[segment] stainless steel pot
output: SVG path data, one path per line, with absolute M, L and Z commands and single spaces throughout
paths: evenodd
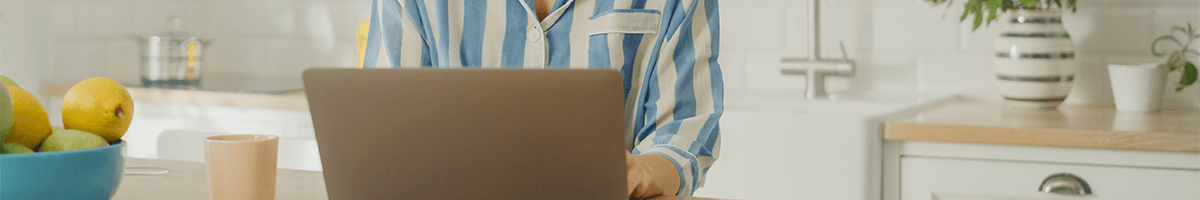
M 167 35 L 147 36 L 137 38 L 140 45 L 141 75 L 143 85 L 147 87 L 190 87 L 199 86 L 203 69 L 202 62 L 206 49 L 212 42 L 212 38 L 184 36 L 171 34 Z

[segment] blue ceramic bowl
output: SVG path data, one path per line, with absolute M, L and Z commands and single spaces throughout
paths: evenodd
M 80 150 L 15 154 L 0 154 L 0 199 L 7 200 L 23 200 L 27 199 L 48 200 L 76 200 L 111 199 L 118 188 L 123 172 L 123 158 L 121 152 L 125 145 L 123 141 L 118 141 L 106 147 Z

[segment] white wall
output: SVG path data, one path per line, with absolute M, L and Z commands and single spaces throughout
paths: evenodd
M 843 41 L 852 59 L 856 60 L 858 72 L 854 78 L 833 78 L 828 86 L 831 92 L 853 90 L 880 90 L 926 92 L 956 92 L 978 97 L 1000 100 L 992 75 L 993 41 L 1006 24 L 1000 23 L 971 32 L 969 23 L 958 23 L 962 10 L 961 1 L 947 9 L 945 5 L 935 7 L 923 0 L 822 0 L 822 55 L 827 58 L 841 56 L 837 43 Z M 1080 64 L 1075 87 L 1069 102 L 1111 104 L 1112 98 L 1106 67 L 1109 62 L 1131 63 L 1164 61 L 1150 55 L 1149 44 L 1156 36 L 1168 34 L 1170 25 L 1183 24 L 1190 21 L 1200 26 L 1199 0 L 1080 0 L 1077 12 L 1064 14 L 1065 25 L 1078 47 L 1077 57 Z M 807 0 L 722 0 L 722 63 L 730 95 L 743 95 L 740 91 L 765 89 L 800 92 L 804 86 L 803 77 L 780 77 L 776 60 L 781 56 L 804 56 L 807 52 Z M 1181 93 L 1168 92 L 1167 103 L 1200 106 L 1200 89 L 1192 87 Z M 1176 75 L 1171 77 L 1172 81 L 1179 80 Z
M 326 0 L 288 0 L 278 1 L 256 0 L 244 1 L 224 0 L 3 0 L 4 39 L 0 46 L 0 72 L 25 84 L 52 83 L 70 83 L 96 76 L 110 77 L 127 84 L 139 84 L 139 48 L 133 36 L 157 34 L 172 29 L 167 18 L 173 15 L 182 19 L 182 29 L 190 35 L 216 37 L 203 64 L 204 75 L 280 76 L 298 78 L 303 69 L 316 66 L 350 67 L 357 63 L 355 33 L 357 25 L 369 15 L 370 1 Z
M 39 94 L 39 88 L 35 87 L 45 80 L 47 76 L 45 69 L 49 61 L 48 57 L 50 49 L 45 45 L 49 43 L 49 38 L 44 34 L 48 29 L 43 19 L 48 19 L 49 15 L 44 10 L 32 9 L 16 9 L 20 8 L 37 8 L 48 7 L 48 3 L 44 1 L 6 1 L 0 1 L 0 26 L 4 26 L 0 30 L 0 69 L 0 74 L 11 78 L 28 91 L 34 94 Z
M 304 68 L 315 66 L 352 66 L 355 62 L 355 26 L 369 14 L 370 0 L 4 0 L 0 47 L 0 73 L 14 77 L 24 84 L 71 82 L 94 76 L 107 76 L 129 84 L 138 82 L 138 45 L 128 36 L 151 34 L 167 29 L 166 17 L 174 15 L 183 18 L 185 31 L 217 38 L 205 60 L 205 75 L 240 75 L 297 77 Z M 843 41 L 851 58 L 856 60 L 859 70 L 854 78 L 832 78 L 829 86 L 832 92 L 852 90 L 878 90 L 924 92 L 961 92 L 972 96 L 999 99 L 992 80 L 992 43 L 1004 23 L 974 31 L 957 21 L 962 6 L 935 7 L 921 0 L 824 0 L 822 17 L 823 54 L 827 57 L 841 56 L 837 43 Z M 1109 62 L 1157 62 L 1163 60 L 1149 56 L 1149 43 L 1156 36 L 1166 34 L 1169 26 L 1190 21 L 1200 24 L 1200 0 L 1083 0 L 1076 13 L 1065 14 L 1065 24 L 1075 40 L 1080 67 L 1075 89 L 1069 101 L 1081 103 L 1111 103 L 1106 66 Z M 730 96 L 744 95 L 749 90 L 780 90 L 784 92 L 801 92 L 804 78 L 779 76 L 776 61 L 781 56 L 801 56 L 806 54 L 806 0 L 721 0 L 723 37 L 721 59 Z M 1200 89 L 1193 87 L 1182 93 L 1168 92 L 1168 103 L 1200 106 Z

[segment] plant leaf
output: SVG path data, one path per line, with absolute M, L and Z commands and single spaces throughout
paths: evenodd
M 960 17 L 960 21 L 965 21 L 965 19 L 971 12 L 975 6 L 977 0 L 968 0 L 966 4 L 965 2 L 964 9 L 962 16 Z
M 1177 92 L 1182 90 L 1185 87 L 1189 86 L 1193 84 L 1197 81 L 1198 72 L 1196 66 L 1189 62 L 1185 62 L 1184 70 L 1181 79 L 1179 83 L 1180 84 L 1176 89 Z
M 987 20 L 987 23 L 990 27 L 990 23 L 996 19 L 998 14 L 998 10 L 1002 5 L 1003 0 L 988 0 L 986 5 L 987 5 L 989 12 Z
M 1166 40 L 1173 41 L 1178 45 L 1182 47 L 1183 45 L 1177 38 L 1171 35 L 1166 35 L 1158 38 L 1153 41 L 1151 46 L 1152 54 L 1157 57 L 1162 57 L 1166 52 L 1161 53 L 1157 52 L 1157 48 L 1156 47 L 1159 42 Z
M 1166 63 L 1167 63 L 1169 67 L 1169 71 L 1174 71 L 1178 69 L 1183 67 L 1187 61 L 1180 55 L 1180 51 L 1172 51 Z
M 982 21 L 984 18 L 983 13 L 981 12 L 975 12 L 973 29 L 972 29 L 973 31 L 978 29 L 982 23 Z
M 1180 26 L 1176 25 L 1178 26 L 1173 26 L 1172 25 L 1170 34 L 1173 35 L 1175 34 L 1177 30 L 1182 31 L 1186 31 L 1190 30 L 1186 27 Z
M 1037 0 L 1020 0 L 1021 7 L 1026 9 L 1035 8 L 1037 3 Z

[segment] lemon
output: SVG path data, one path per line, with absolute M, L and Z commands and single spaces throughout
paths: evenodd
M 134 105 L 130 95 L 124 87 L 114 80 L 102 77 L 94 77 L 82 81 L 73 86 L 64 97 L 63 104 L 63 122 L 65 128 L 89 132 L 99 136 L 110 142 L 118 140 L 125 134 L 131 122 Z
M 16 86 L 8 85 L 7 87 L 13 100 L 14 113 L 13 116 L 13 124 L 7 137 L 4 141 L 23 145 L 31 149 L 35 149 L 44 139 L 50 135 L 51 129 L 48 117 L 42 104 L 30 93 Z
M 13 120 L 13 104 L 11 96 L 6 86 L 0 86 L 0 142 L 2 142 L 6 139 L 12 124 Z
M 55 131 L 43 142 L 38 151 L 41 152 L 62 151 L 88 149 L 108 146 L 108 142 L 103 138 L 97 135 L 83 131 L 66 129 L 66 130 Z
M 7 154 L 28 153 L 34 153 L 34 151 L 22 145 L 13 143 L 5 142 L 3 142 L 2 147 L 1 149 L 0 147 L 0 154 Z
M 7 77 L 3 76 L 0 76 L 0 83 L 2 83 L 7 86 L 8 85 L 17 86 L 19 87 L 16 82 L 12 80 Z

